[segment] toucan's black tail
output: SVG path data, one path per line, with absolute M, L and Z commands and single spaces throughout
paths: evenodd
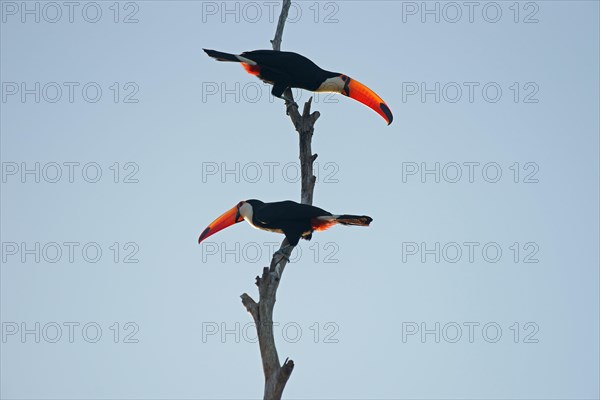
M 214 58 L 219 61 L 240 62 L 242 61 L 236 56 L 237 55 L 207 49 L 203 49 L 210 57 Z
M 369 226 L 373 219 L 371 217 L 367 216 L 345 215 L 336 216 L 335 221 L 343 225 Z

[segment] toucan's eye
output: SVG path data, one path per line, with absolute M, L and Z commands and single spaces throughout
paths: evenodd
M 237 206 L 237 208 L 239 208 L 245 203 L 242 201 L 240 201 Z

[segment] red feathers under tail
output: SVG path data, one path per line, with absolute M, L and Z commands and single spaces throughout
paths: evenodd
M 372 218 L 367 216 L 345 215 L 340 215 L 338 216 L 334 216 L 313 218 L 312 222 L 312 226 L 315 231 L 323 231 L 337 224 L 347 225 L 362 226 L 368 226 L 372 222 Z

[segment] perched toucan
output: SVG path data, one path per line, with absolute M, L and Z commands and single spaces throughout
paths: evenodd
M 309 59 L 297 53 L 271 50 L 260 50 L 250 51 L 237 55 L 211 50 L 203 49 L 208 55 L 220 61 L 239 62 L 245 69 L 249 73 L 274 86 L 271 93 L 276 97 L 292 101 L 284 96 L 284 91 L 288 88 L 299 88 L 317 92 L 336 92 L 352 98 L 371 108 L 384 118 L 389 126 L 393 119 L 392 112 L 386 104 L 377 94 L 361 83 L 341 73 L 331 72 L 322 69 Z
M 322 209 L 309 205 L 297 203 L 293 201 L 286 201 L 267 203 L 255 199 L 241 201 L 234 207 L 223 214 L 209 225 L 202 233 L 199 238 L 199 243 L 219 231 L 232 225 L 245 220 L 255 228 L 284 234 L 290 246 L 296 246 L 301 238 L 310 240 L 314 231 L 323 231 L 336 224 L 348 225 L 369 226 L 373 218 L 367 216 L 345 215 L 334 215 Z

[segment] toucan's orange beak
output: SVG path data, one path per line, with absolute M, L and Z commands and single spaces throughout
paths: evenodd
M 243 220 L 238 211 L 241 203 L 234 207 L 223 214 L 209 225 L 202 233 L 199 238 L 198 243 L 200 243 L 205 239 L 214 234 L 230 226 Z
M 389 126 L 393 120 L 393 116 L 391 111 L 385 102 L 374 92 L 366 86 L 359 82 L 345 75 L 340 76 L 344 80 L 345 85 L 342 91 L 342 94 L 352 98 L 364 104 L 372 109 L 385 119 Z

